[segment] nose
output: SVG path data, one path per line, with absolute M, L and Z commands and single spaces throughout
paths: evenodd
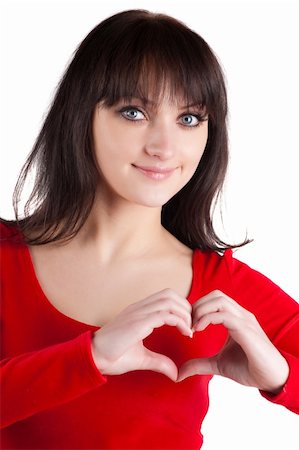
M 175 134 L 173 129 L 171 129 L 171 125 L 161 121 L 158 123 L 152 123 L 148 130 L 145 147 L 147 154 L 151 156 L 156 156 L 163 160 L 171 159 L 175 154 Z

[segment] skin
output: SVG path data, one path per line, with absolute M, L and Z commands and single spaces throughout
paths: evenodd
M 132 99 L 130 103 L 136 107 L 125 110 L 127 103 L 122 101 L 113 107 L 107 108 L 99 105 L 95 112 L 93 126 L 95 146 L 95 153 L 102 182 L 100 187 L 102 199 L 107 202 L 110 191 L 117 195 L 119 201 L 125 201 L 152 208 L 160 208 L 189 181 L 198 165 L 207 141 L 208 129 L 208 120 L 196 126 L 199 122 L 191 112 L 196 115 L 197 109 L 191 108 L 188 115 L 188 108 L 177 107 L 166 102 L 159 105 L 159 110 L 151 106 L 143 106 L 141 100 Z M 169 168 L 177 168 L 173 176 L 164 183 L 160 183 L 149 181 L 138 173 L 132 164 L 146 166 L 158 165 Z M 191 125 L 184 124 L 188 119 Z M 105 199 L 103 194 L 105 188 Z M 183 112 L 184 116 L 180 117 Z
M 98 195 L 92 212 L 83 230 L 84 237 L 92 241 L 102 263 L 108 264 L 115 259 L 140 257 L 161 243 L 166 236 L 160 220 L 162 206 L 180 190 L 192 177 L 203 153 L 208 138 L 208 120 L 204 121 L 195 127 L 197 110 L 187 108 L 182 103 L 174 104 L 166 100 L 158 105 L 143 105 L 140 99 L 133 99 L 130 104 L 135 106 L 123 111 L 124 101 L 109 108 L 99 104 L 95 110 L 93 120 L 94 152 L 100 175 Z M 177 382 L 196 374 L 216 374 L 233 379 L 239 383 L 255 387 L 276 394 L 287 381 L 289 370 L 287 362 L 270 341 L 253 315 L 220 291 L 214 291 L 199 299 L 191 306 L 187 299 L 167 288 L 126 307 L 112 320 L 93 334 L 92 353 L 96 364 L 104 375 L 122 374 L 134 370 L 152 370 L 162 373 Z M 192 337 L 194 333 L 201 332 L 210 324 L 222 324 L 228 329 L 229 339 L 226 345 L 218 355 L 209 359 L 197 359 L 187 362 L 179 369 L 168 357 L 149 351 L 142 342 L 153 330 L 166 324 L 177 327 L 182 334 Z M 176 169 L 171 177 L 159 182 L 150 179 L 139 173 L 133 165 L 172 167 Z
M 150 294 L 145 294 L 143 281 L 137 278 L 130 291 L 126 288 L 127 282 L 123 274 L 136 273 L 136 267 L 143 277 L 150 269 L 148 261 L 159 262 L 166 257 L 177 260 L 171 276 L 176 277 L 182 293 L 187 291 L 182 273 L 190 262 L 191 250 L 178 241 L 161 226 L 161 206 L 184 186 L 192 176 L 204 151 L 208 135 L 208 122 L 204 121 L 197 127 L 190 127 L 189 121 L 198 123 L 192 116 L 198 112 L 164 100 L 159 106 L 144 107 L 140 100 L 135 99 L 135 108 L 121 112 L 123 103 L 105 109 L 101 104 L 94 110 L 93 123 L 94 150 L 99 172 L 99 188 L 90 216 L 78 234 L 66 245 L 32 246 L 31 251 L 39 279 L 45 291 L 57 309 L 77 320 L 96 325 L 103 324 L 93 336 L 92 351 L 95 363 L 103 374 L 110 375 L 125 373 L 129 371 L 150 369 L 161 373 L 178 382 L 189 376 L 208 373 L 228 377 L 242 384 L 253 386 L 275 394 L 282 388 L 288 376 L 289 369 L 286 361 L 269 340 L 253 315 L 220 291 L 214 291 L 199 299 L 191 306 L 187 299 L 169 287 Z M 153 330 L 166 324 L 177 327 L 183 335 L 191 336 L 204 329 L 210 324 L 222 323 L 227 329 L 230 337 L 225 347 L 213 358 L 188 361 L 180 369 L 166 356 L 151 352 L 143 346 L 143 341 Z M 137 172 L 133 164 L 178 167 L 169 179 L 158 182 L 151 180 Z M 162 285 L 153 271 L 152 286 Z M 115 290 L 115 279 L 119 280 L 121 275 L 124 285 Z M 99 304 L 99 288 L 104 296 Z

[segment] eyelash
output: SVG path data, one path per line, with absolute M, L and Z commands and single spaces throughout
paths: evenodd
M 180 116 L 180 118 L 184 117 L 185 116 L 191 116 L 195 117 L 198 121 L 198 123 L 194 125 L 191 126 L 185 125 L 181 123 L 180 125 L 182 125 L 185 129 L 189 129 L 197 128 L 203 122 L 207 120 L 207 117 L 203 115 L 197 113 L 193 113 L 189 112 L 191 113 L 185 113 Z M 135 110 L 141 113 L 145 116 L 145 114 L 140 108 L 133 105 L 129 105 L 120 109 L 118 112 L 121 116 L 123 118 L 134 123 L 139 124 L 137 123 L 142 121 L 141 120 L 137 120 L 131 119 L 123 115 L 124 112 L 132 110 Z

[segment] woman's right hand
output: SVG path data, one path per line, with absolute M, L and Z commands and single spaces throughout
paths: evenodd
M 189 302 L 174 291 L 168 288 L 151 295 L 140 301 L 131 304 L 122 311 L 112 320 L 94 333 L 92 344 L 92 352 L 95 363 L 103 375 L 117 375 L 136 370 L 150 370 L 162 373 L 174 381 L 177 380 L 178 370 L 174 362 L 166 356 L 149 350 L 143 344 L 143 340 L 152 333 L 154 328 L 158 328 L 164 325 L 176 326 L 181 332 L 184 335 L 192 337 L 192 332 L 191 328 L 192 324 L 191 314 L 192 308 Z

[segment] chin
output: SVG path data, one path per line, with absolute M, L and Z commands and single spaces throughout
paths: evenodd
M 151 199 L 149 195 L 148 198 L 143 198 L 135 199 L 135 203 L 146 207 L 157 208 L 161 207 L 160 208 L 168 202 L 172 197 L 173 196 L 167 196 L 163 195 L 159 196 L 152 196 Z

